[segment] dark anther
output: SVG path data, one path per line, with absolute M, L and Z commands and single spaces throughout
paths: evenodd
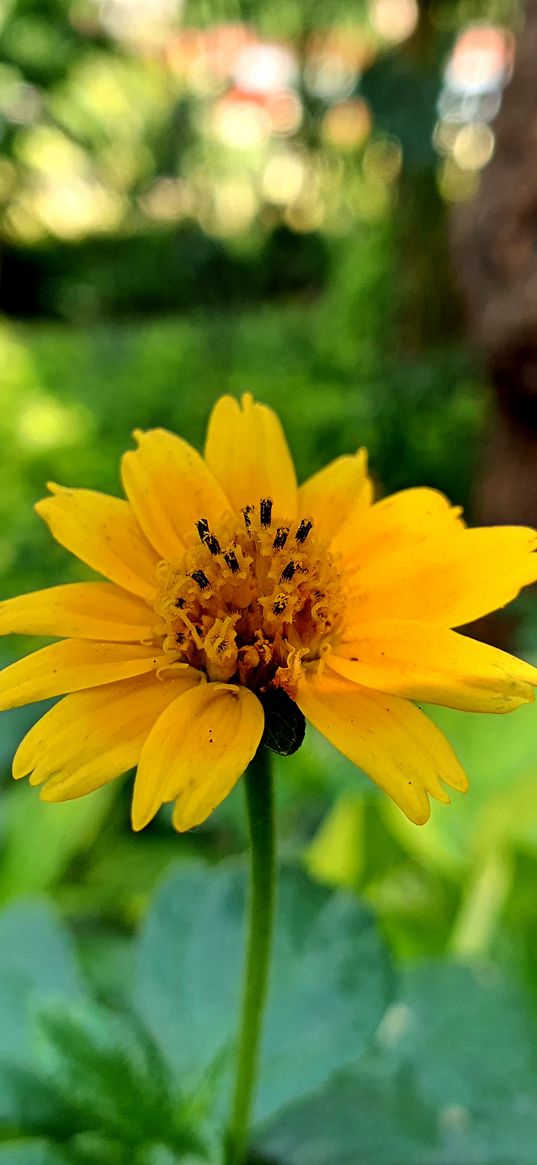
M 282 614 L 285 609 L 287 604 L 285 599 L 280 598 L 275 601 L 273 605 L 273 613 L 277 615 Z
M 260 502 L 260 515 L 261 525 L 265 527 L 269 527 L 271 523 L 272 508 L 273 504 L 271 499 L 262 499 Z
M 232 550 L 224 554 L 224 559 L 232 573 L 237 573 L 239 570 L 239 564 L 235 552 Z
M 207 547 L 210 553 L 214 556 L 220 553 L 221 548 L 219 543 L 217 539 L 213 533 L 209 533 L 203 540 Z
M 289 528 L 283 527 L 279 527 L 277 530 L 276 535 L 274 539 L 273 546 L 274 549 L 280 549 L 284 547 L 289 533 Z
M 259 692 L 258 696 L 263 706 L 265 714 L 265 726 L 262 738 L 262 743 L 274 752 L 285 756 L 290 755 L 297 751 L 304 739 L 305 731 L 305 720 L 302 713 L 295 703 L 282 688 L 271 688 L 264 692 Z
M 281 581 L 289 581 L 293 578 L 296 568 L 295 563 L 291 560 L 286 566 L 282 572 L 281 577 Z
M 200 569 L 193 572 L 191 577 L 198 585 L 202 590 L 207 588 L 210 584 L 208 579 L 204 571 Z
M 204 541 L 206 537 L 209 533 L 209 524 L 207 518 L 203 518 L 197 521 L 196 520 L 196 525 L 200 539 Z
M 303 544 L 306 540 L 312 528 L 313 523 L 308 520 L 302 519 L 296 533 L 295 538 L 298 543 Z
M 217 555 L 220 551 L 220 546 L 214 534 L 210 532 L 208 520 L 205 518 L 196 521 L 196 525 L 200 539 L 207 547 L 212 555 Z
M 185 599 L 181 597 L 176 600 L 175 605 L 178 609 L 183 609 L 185 605 Z
M 242 510 L 243 515 L 246 528 L 248 528 L 251 526 L 250 513 L 254 510 L 254 506 L 250 505 L 246 505 Z

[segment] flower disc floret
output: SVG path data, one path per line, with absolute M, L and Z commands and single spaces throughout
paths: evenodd
M 235 513 L 227 513 L 211 528 L 205 516 L 196 521 L 197 534 L 181 559 L 161 561 L 158 568 L 159 591 L 154 606 L 159 620 L 154 632 L 171 664 L 188 664 L 205 672 L 210 681 L 234 681 L 259 692 L 279 686 L 296 699 L 302 661 L 311 662 L 321 658 L 323 649 L 340 627 L 344 590 L 336 558 L 316 535 L 314 521 L 306 516 L 298 521 L 274 513 L 272 500 L 265 497 Z

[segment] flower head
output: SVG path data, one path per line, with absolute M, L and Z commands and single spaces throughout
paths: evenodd
M 46 801 L 62 801 L 88 793 L 136 765 L 132 825 L 141 829 L 165 802 L 174 802 L 173 822 L 180 831 L 201 823 L 228 794 L 256 752 L 274 710 L 292 706 L 382 787 L 416 824 L 429 817 L 429 796 L 449 802 L 445 785 L 464 792 L 468 780 L 447 740 L 413 701 L 426 701 L 469 711 L 508 712 L 533 699 L 537 668 L 451 630 L 511 601 L 522 587 L 537 580 L 536 532 L 522 527 L 467 530 L 457 509 L 434 489 L 410 489 L 375 503 L 364 451 L 337 459 L 298 488 L 289 449 L 275 413 L 246 394 L 240 404 L 229 396 L 219 399 L 210 418 L 204 459 L 181 438 L 160 429 L 135 434 L 139 448 L 124 455 L 122 469 L 126 501 L 91 491 L 50 486 L 51 495 L 36 506 L 57 541 L 110 581 L 67 584 L 0 603 L 0 631 L 66 637 L 5 668 L 0 674 L 1 710 L 54 696 L 64 696 L 28 733 L 14 756 L 14 777 L 29 775 Z

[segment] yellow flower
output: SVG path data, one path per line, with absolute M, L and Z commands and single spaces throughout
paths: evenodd
M 164 803 L 174 801 L 174 827 L 184 831 L 203 821 L 231 790 L 259 747 L 270 699 L 292 700 L 311 723 L 387 792 L 413 822 L 424 823 L 429 815 L 429 795 L 448 803 L 445 785 L 464 792 L 468 781 L 448 741 L 413 701 L 425 701 L 471 711 L 505 713 L 533 699 L 537 668 L 451 630 L 507 603 L 537 578 L 536 533 L 524 527 L 467 530 L 457 509 L 434 489 L 409 489 L 374 504 L 364 451 L 337 459 L 298 488 L 291 457 L 277 415 L 246 394 L 241 404 L 226 395 L 217 402 L 210 419 L 204 459 L 182 439 L 161 429 L 135 434 L 139 447 L 123 456 L 122 474 L 127 501 L 86 490 L 50 486 L 51 495 L 36 506 L 57 541 L 110 581 L 67 584 L 0 603 L 0 632 L 67 637 L 5 668 L 0 674 L 0 710 L 65 694 L 29 731 L 15 755 L 12 774 L 43 785 L 41 796 L 51 802 L 85 795 L 136 765 L 132 818 L 135 830 L 144 827 Z

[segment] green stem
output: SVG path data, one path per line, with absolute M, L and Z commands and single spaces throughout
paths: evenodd
M 247 1148 L 251 1114 L 255 1093 L 263 1021 L 268 985 L 273 926 L 276 879 L 273 796 L 270 754 L 265 747 L 260 747 L 247 772 L 245 782 L 250 838 L 250 881 L 248 911 L 247 950 L 243 986 L 243 995 L 234 1094 L 227 1136 L 226 1165 L 242 1165 Z

